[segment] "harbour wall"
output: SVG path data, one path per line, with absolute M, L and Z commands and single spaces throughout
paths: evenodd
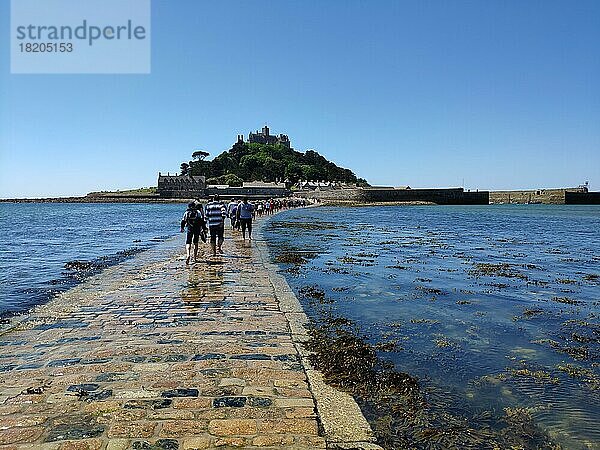
M 559 189 L 516 190 L 514 191 L 494 191 L 490 192 L 490 202 L 494 204 L 523 204 L 530 203 L 553 204 L 598 204 L 600 193 L 596 192 L 589 192 L 584 188 L 561 188 Z
M 600 192 L 574 192 L 566 191 L 565 194 L 565 204 L 600 204 Z
M 294 194 L 298 196 L 303 196 L 318 199 L 322 201 L 343 202 L 378 203 L 411 202 L 419 202 L 441 204 L 489 204 L 489 192 L 485 191 L 471 192 L 465 192 L 463 188 L 440 189 L 407 189 L 385 188 L 356 188 L 354 189 L 337 189 L 318 191 L 295 192 Z

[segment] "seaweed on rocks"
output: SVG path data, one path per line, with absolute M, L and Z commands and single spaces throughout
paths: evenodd
M 90 277 L 98 274 L 110 267 L 121 263 L 131 257 L 145 250 L 145 248 L 139 247 L 134 247 L 109 255 L 99 257 L 89 261 L 83 260 L 73 260 L 65 263 L 60 277 L 42 283 L 40 287 L 26 287 L 18 292 L 24 296 L 17 306 L 15 306 L 10 309 L 0 311 L 0 325 L 6 325 L 11 323 L 10 318 L 16 317 L 23 314 L 28 310 L 38 305 L 44 304 L 61 293 L 81 283 Z
M 324 291 L 320 287 L 316 286 L 304 286 L 299 290 L 299 294 L 304 298 L 309 299 L 309 301 L 314 302 L 321 303 L 319 304 L 331 303 L 334 301 L 327 298 Z
M 516 278 L 526 280 L 528 279 L 527 275 L 520 272 L 513 265 L 506 263 L 493 264 L 491 263 L 478 263 L 468 272 L 475 277 L 486 276 L 495 277 Z
M 560 445 L 556 444 L 537 426 L 528 410 L 523 408 L 505 408 L 503 416 L 495 417 L 492 411 L 478 412 L 470 416 L 457 414 L 446 408 L 436 406 L 428 397 L 429 393 L 422 387 L 417 379 L 409 374 L 398 371 L 393 364 L 381 359 L 378 354 L 378 346 L 369 343 L 367 337 L 361 334 L 356 324 L 347 319 L 324 312 L 318 321 L 313 321 L 309 329 L 310 340 L 304 345 L 312 352 L 310 357 L 312 364 L 323 373 L 327 383 L 353 395 L 370 424 L 377 438 L 378 444 L 387 449 L 409 448 L 414 449 L 447 449 L 451 448 L 480 449 L 530 449 L 561 450 Z
M 63 273 L 66 279 L 78 282 L 83 281 L 84 279 L 96 274 L 109 267 L 115 265 L 136 254 L 144 250 L 143 248 L 135 247 L 122 251 L 120 251 L 112 255 L 104 256 L 95 259 L 91 261 L 75 260 L 65 263 L 64 267 L 65 271 Z
M 273 256 L 275 263 L 284 264 L 289 266 L 286 272 L 295 273 L 299 273 L 301 267 L 307 264 L 311 260 L 319 256 L 319 252 L 310 250 L 304 250 L 291 246 L 283 246 L 277 250 Z
M 281 221 L 277 220 L 269 222 L 269 228 L 272 230 L 282 229 L 293 230 L 305 230 L 316 231 L 330 229 L 343 229 L 347 227 L 336 223 L 318 220 L 314 220 L 309 222 L 293 221 Z
M 584 383 L 592 390 L 596 391 L 600 390 L 600 377 L 592 370 L 587 368 L 572 364 L 568 363 L 563 363 L 556 366 L 558 370 L 567 374 L 569 377 L 577 379 Z

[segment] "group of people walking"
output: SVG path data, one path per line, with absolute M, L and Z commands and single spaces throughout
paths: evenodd
M 181 222 L 181 232 L 186 231 L 186 264 L 190 263 L 191 258 L 197 259 L 199 239 L 206 243 L 209 234 L 212 255 L 223 254 L 224 231 L 226 218 L 230 219 L 232 230 L 241 231 L 243 239 L 246 240 L 246 231 L 248 235 L 248 240 L 252 240 L 252 222 L 256 215 L 271 214 L 283 208 L 307 205 L 305 199 L 291 199 L 260 201 L 255 204 L 249 202 L 247 196 L 240 201 L 233 199 L 226 205 L 220 200 L 219 195 L 214 195 L 208 203 L 204 206 L 198 201 L 191 202 L 183 215 Z

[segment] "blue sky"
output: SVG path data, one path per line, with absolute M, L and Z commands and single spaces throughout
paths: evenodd
M 296 150 L 312 148 L 374 184 L 425 187 L 461 186 L 472 189 L 504 189 L 572 186 L 589 179 L 592 188 L 600 191 L 600 1 L 489 1 L 392 1 L 316 0 L 242 1 L 152 0 L 152 70 L 150 75 L 11 75 L 9 60 L 9 1 L 0 1 L 0 145 L 0 197 L 28 197 L 84 194 L 90 191 L 155 185 L 158 172 L 176 171 L 195 149 L 203 149 L 215 155 L 231 147 L 238 133 L 247 133 L 268 123 L 273 132 L 288 133 Z

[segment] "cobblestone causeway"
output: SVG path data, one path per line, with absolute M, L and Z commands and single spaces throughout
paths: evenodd
M 320 432 L 313 399 L 301 361 L 292 341 L 289 325 L 276 300 L 273 286 L 253 246 L 227 235 L 224 256 L 200 261 L 187 269 L 184 264 L 182 238 L 172 239 L 160 248 L 143 253 L 92 278 L 39 309 L 14 329 L 0 336 L 0 449 L 198 449 L 221 448 L 325 448 L 325 441 Z

